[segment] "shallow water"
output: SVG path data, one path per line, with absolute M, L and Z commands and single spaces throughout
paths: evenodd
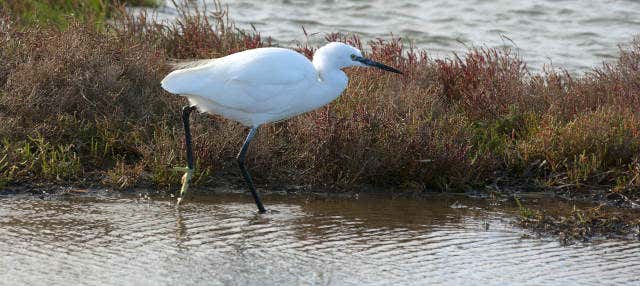
M 496 1 L 482 0 L 434 0 L 430 1 L 404 0 L 389 1 L 335 0 L 314 1 L 306 0 L 274 0 L 266 1 L 250 0 L 224 1 L 229 6 L 231 18 L 242 28 L 248 28 L 252 25 L 265 36 L 271 36 L 279 43 L 289 46 L 305 41 L 302 26 L 310 33 L 319 33 L 310 40 L 319 42 L 326 33 L 337 32 L 355 33 L 367 39 L 388 38 L 391 33 L 409 40 L 419 47 L 426 49 L 435 57 L 450 56 L 452 51 L 460 52 L 473 45 L 495 47 L 514 46 L 534 70 L 541 68 L 543 64 L 552 63 L 556 66 L 563 67 L 575 72 L 584 71 L 616 56 L 619 44 L 629 43 L 634 36 L 640 35 L 640 1 L 635 0 L 595 1 L 567 0 Z M 163 17 L 175 16 L 175 9 L 166 1 L 168 5 L 160 10 Z
M 0 197 L 0 278 L 0 284 L 11 285 L 106 285 L 353 285 L 358 284 L 381 285 L 605 285 L 639 285 L 637 274 L 640 270 L 640 242 L 609 240 L 597 243 L 562 246 L 553 238 L 533 238 L 511 224 L 514 210 L 507 206 L 496 207 L 496 202 L 445 196 L 435 196 L 422 199 L 393 198 L 389 197 L 331 198 L 289 197 L 272 195 L 264 197 L 268 207 L 277 212 L 257 216 L 250 198 L 244 195 L 220 194 L 193 199 L 178 210 L 171 201 L 139 197 L 105 196 L 90 194 L 50 197 L 16 196 Z

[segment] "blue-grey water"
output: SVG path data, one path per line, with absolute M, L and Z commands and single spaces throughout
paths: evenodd
M 305 41 L 302 26 L 310 33 L 319 33 L 310 39 L 318 43 L 326 33 L 334 32 L 355 33 L 366 39 L 389 38 L 391 34 L 402 38 L 420 48 L 426 49 L 434 57 L 450 56 L 452 52 L 462 52 L 471 46 L 484 46 L 493 47 L 510 46 L 520 54 L 534 70 L 538 70 L 545 64 L 566 68 L 574 72 L 582 72 L 617 56 L 618 45 L 628 43 L 640 33 L 640 0 L 539 0 L 521 1 L 499 0 L 397 0 L 393 1 L 379 0 L 366 1 L 360 0 L 251 0 L 221 1 L 229 7 L 231 17 L 241 28 L 250 28 L 252 24 L 263 35 L 273 37 L 278 43 L 289 46 Z M 160 11 L 161 15 L 168 17 L 176 14 L 170 0 Z
M 467 199 L 463 197 L 438 195 L 420 199 L 395 198 L 391 196 L 350 198 L 265 195 L 263 200 L 272 213 L 258 215 L 249 195 L 215 194 L 190 199 L 178 209 L 173 200 L 151 198 L 143 196 L 104 195 L 80 192 L 62 196 L 0 196 L 0 285 L 640 285 L 640 243 L 636 240 L 610 239 L 564 246 L 554 237 L 536 237 L 512 224 L 516 210 L 512 205 L 500 201 Z M 550 209 L 573 206 L 552 200 L 546 207 Z M 534 201 L 524 200 L 530 206 Z

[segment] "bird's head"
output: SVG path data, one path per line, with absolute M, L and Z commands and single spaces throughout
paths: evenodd
M 338 42 L 331 42 L 318 49 L 315 53 L 313 59 L 314 66 L 331 67 L 340 69 L 354 66 L 369 67 L 375 67 L 387 71 L 402 74 L 402 72 L 394 68 L 372 60 L 367 58 L 363 57 L 362 52 L 356 48 L 346 44 Z

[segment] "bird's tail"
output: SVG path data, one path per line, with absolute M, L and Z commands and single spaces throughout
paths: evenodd
M 213 63 L 214 59 L 210 59 L 206 60 L 200 60 L 178 61 L 175 60 L 169 61 L 169 65 L 172 67 L 173 71 L 164 78 L 161 83 L 162 88 L 174 94 L 183 94 L 188 93 L 198 86 L 201 81 L 203 70 L 197 68 Z

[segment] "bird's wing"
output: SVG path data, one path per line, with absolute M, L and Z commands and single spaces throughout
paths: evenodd
M 291 50 L 278 48 L 264 48 L 245 51 L 227 56 L 194 68 L 176 71 L 169 75 L 163 81 L 163 87 L 171 92 L 185 94 L 196 95 L 212 101 L 221 106 L 252 113 L 276 111 L 286 105 L 286 99 L 296 95 L 300 96 L 313 85 L 317 82 L 317 73 L 311 62 L 302 55 Z M 174 91 L 169 89 L 173 82 Z

